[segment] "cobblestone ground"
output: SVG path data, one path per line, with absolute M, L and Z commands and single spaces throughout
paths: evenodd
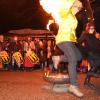
M 81 91 L 83 92 L 85 96 L 82 98 L 81 99 L 67 92 L 65 93 L 57 93 L 50 91 L 48 91 L 41 88 L 46 84 L 47 84 L 47 82 L 43 80 L 43 71 L 37 70 L 39 71 L 25 72 L 14 72 L 4 71 L 0 71 L 0 100 L 100 100 L 100 79 L 98 78 L 93 78 L 92 80 L 95 85 L 96 85 L 97 89 L 95 90 L 88 89 L 83 86 L 83 82 L 85 77 L 85 74 L 78 74 L 78 80 L 80 84 Z

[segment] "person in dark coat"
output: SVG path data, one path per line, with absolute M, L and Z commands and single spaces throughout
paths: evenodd
M 97 74 L 98 69 L 100 69 L 99 66 L 100 68 L 100 39 L 98 37 L 100 34 L 96 32 L 95 33 L 95 28 L 93 24 L 94 23 L 87 23 L 85 30 L 85 33 L 82 34 L 78 40 L 78 41 L 80 45 L 81 50 L 80 48 L 81 52 L 82 50 L 83 56 L 87 58 L 89 62 L 91 67 L 89 71 L 88 70 L 87 75 L 85 79 L 84 85 L 88 86 L 89 87 L 94 88 L 94 86 L 90 81 L 90 80 L 92 76 L 99 77 L 99 73 L 98 75 L 99 71 Z

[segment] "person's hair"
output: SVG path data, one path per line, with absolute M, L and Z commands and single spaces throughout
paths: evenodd
M 88 32 L 89 32 L 91 26 L 93 26 L 95 29 L 94 23 L 90 22 L 88 22 L 85 26 L 85 31 Z
M 56 23 L 51 23 L 49 26 L 50 31 L 53 31 L 53 34 L 56 36 L 58 32 L 59 28 L 59 25 Z

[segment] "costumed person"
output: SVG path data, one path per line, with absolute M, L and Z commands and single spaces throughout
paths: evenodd
M 58 35 L 57 33 L 55 40 L 56 38 L 56 45 L 63 51 L 64 55 L 60 56 L 60 61 L 68 62 L 68 70 L 70 81 L 70 85 L 68 89 L 69 92 L 77 96 L 78 97 L 83 97 L 83 93 L 79 90 L 79 85 L 77 81 L 77 73 L 76 69 L 78 61 L 80 61 L 82 57 L 81 53 L 80 52 L 76 46 L 77 40 L 75 30 L 76 32 L 76 29 L 78 22 L 75 16 L 76 13 L 79 12 L 82 7 L 82 3 L 78 0 L 44 0 L 45 1 L 41 0 L 41 5 L 43 5 L 44 2 L 45 4 L 46 5 L 48 1 L 49 4 L 47 5 L 48 9 L 44 6 L 42 7 L 47 10 L 49 9 L 49 11 L 51 10 L 51 12 L 49 13 L 51 13 L 55 20 L 59 25 Z M 53 6 L 53 5 L 55 5 L 54 9 Z M 51 6 L 51 8 L 50 10 L 49 7 Z

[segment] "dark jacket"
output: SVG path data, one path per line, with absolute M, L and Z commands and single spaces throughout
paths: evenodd
M 93 34 L 85 33 L 87 34 L 82 34 L 78 40 L 80 50 L 81 50 L 84 56 L 84 54 L 88 55 L 89 53 L 93 53 L 95 55 L 100 55 L 100 40 L 96 38 L 94 34 Z M 84 46 L 82 46 L 82 43 L 84 43 Z

